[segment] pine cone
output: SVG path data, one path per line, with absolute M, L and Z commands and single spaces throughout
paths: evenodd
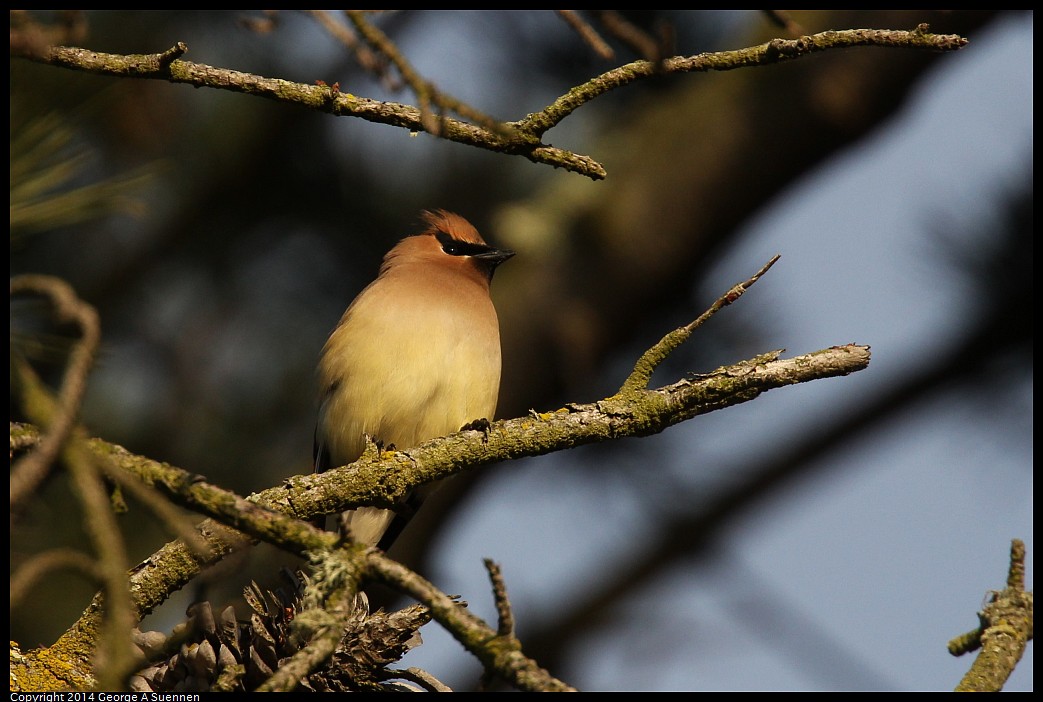
M 264 592 L 254 582 L 243 593 L 251 612 L 248 622 L 238 620 L 233 606 L 226 607 L 216 622 L 209 602 L 196 603 L 188 608 L 186 621 L 176 627 L 169 637 L 157 632 L 135 632 L 134 642 L 151 664 L 130 679 L 132 690 L 147 692 L 249 691 L 255 689 L 304 646 L 290 625 L 301 607 L 301 597 L 306 580 L 302 574 L 286 574 L 288 588 Z M 417 605 L 389 614 L 381 610 L 370 615 L 365 595 L 359 595 L 338 649 L 325 666 L 300 681 L 300 688 L 316 691 L 354 691 L 392 688 L 384 681 L 394 678 L 385 668 L 420 643 L 419 627 L 431 620 L 427 608 Z

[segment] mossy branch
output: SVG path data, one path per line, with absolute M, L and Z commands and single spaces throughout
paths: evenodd
M 393 59 L 406 80 L 415 90 L 421 107 L 353 95 L 318 79 L 310 85 L 182 60 L 189 47 L 182 41 L 160 53 L 119 55 L 66 46 L 41 46 L 32 42 L 12 42 L 10 54 L 44 64 L 122 78 L 153 79 L 243 93 L 341 116 L 348 116 L 430 134 L 451 141 L 509 155 L 520 155 L 536 163 L 559 167 L 599 181 L 608 175 L 603 166 L 591 157 L 543 143 L 544 134 L 582 106 L 610 91 L 660 75 L 731 70 L 772 64 L 798 59 L 813 53 L 856 47 L 879 47 L 951 52 L 968 44 L 962 36 L 931 34 L 926 23 L 911 31 L 862 29 L 829 31 L 792 39 L 775 39 L 754 47 L 649 61 L 636 61 L 613 69 L 569 90 L 546 107 L 517 121 L 497 123 L 480 111 L 450 97 L 416 75 L 383 34 L 357 13 L 350 16 L 369 44 Z M 433 112 L 431 106 L 452 110 L 464 120 Z
M 1033 636 L 1033 592 L 1025 592 L 1025 543 L 1019 539 L 1013 539 L 1011 546 L 1007 585 L 1005 589 L 989 593 L 989 602 L 978 615 L 980 622 L 979 627 L 951 640 L 948 645 L 950 653 L 957 656 L 980 649 L 979 655 L 954 691 L 961 692 L 999 692 L 1023 655 L 1028 642 Z

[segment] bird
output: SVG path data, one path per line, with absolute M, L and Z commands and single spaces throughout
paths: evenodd
M 360 457 L 369 439 L 381 445 L 405 448 L 493 419 L 498 400 L 501 369 L 499 322 L 489 291 L 495 269 L 516 254 L 510 250 L 489 246 L 471 223 L 458 214 L 439 209 L 421 212 L 422 230 L 399 241 L 384 257 L 377 276 L 351 303 L 323 347 L 318 368 L 319 404 L 313 454 L 316 473 L 348 464 Z M 391 510 L 365 506 L 343 513 L 341 524 L 355 542 L 387 550 L 419 506 L 425 491 L 418 491 Z

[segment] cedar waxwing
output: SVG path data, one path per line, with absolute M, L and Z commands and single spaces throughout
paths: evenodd
M 496 267 L 515 253 L 489 246 L 469 222 L 454 213 L 439 210 L 422 214 L 428 228 L 399 242 L 384 258 L 377 278 L 353 300 L 324 346 L 319 366 L 320 404 L 315 435 L 315 469 L 319 472 L 355 461 L 363 453 L 367 436 L 385 446 L 405 448 L 454 432 L 477 420 L 492 420 L 498 398 L 501 364 L 498 319 L 490 297 L 490 284 Z M 395 511 L 366 506 L 343 514 L 343 523 L 355 541 L 387 549 L 419 505 L 412 498 Z

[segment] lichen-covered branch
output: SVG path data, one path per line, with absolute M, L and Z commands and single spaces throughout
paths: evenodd
M 709 309 L 689 324 L 669 332 L 658 342 L 643 353 L 636 363 L 632 372 L 620 389 L 620 394 L 642 390 L 646 388 L 655 370 L 672 352 L 689 338 L 695 330 L 720 310 L 736 301 L 779 260 L 780 256 L 776 255 L 771 259 L 756 273 L 747 280 L 736 285 L 716 300 Z
M 557 410 L 493 423 L 488 431 L 468 430 L 437 439 L 410 450 L 370 451 L 348 468 L 290 478 L 285 484 L 245 498 L 209 498 L 195 497 L 192 505 L 222 520 L 235 524 L 255 537 L 273 540 L 273 535 L 287 532 L 271 529 L 270 509 L 305 520 L 364 504 L 392 507 L 401 496 L 417 486 L 478 466 L 617 438 L 655 434 L 686 419 L 754 399 L 770 389 L 817 379 L 845 375 L 867 367 L 870 356 L 868 347 L 847 344 L 784 360 L 777 351 L 653 390 L 646 390 L 589 404 L 572 404 Z M 194 553 L 179 540 L 169 543 L 132 571 L 131 591 L 139 616 L 143 616 L 207 567 L 248 542 L 242 533 L 207 519 L 198 528 L 210 548 L 205 554 Z M 95 440 L 89 445 L 115 463 L 139 472 L 179 470 L 137 457 L 120 448 Z M 65 637 L 93 636 L 91 623 L 99 613 L 100 601 L 96 601 Z M 185 485 L 188 473 L 177 473 L 157 480 L 157 484 Z M 294 521 L 295 538 L 316 546 L 304 537 L 312 533 L 307 525 Z M 228 516 L 244 506 L 253 506 L 259 519 Z M 194 492 L 176 488 L 168 493 L 180 499 Z M 214 489 L 203 481 L 194 481 L 199 492 Z
M 572 687 L 555 678 L 522 653 L 520 642 L 513 636 L 499 633 L 455 600 L 447 596 L 426 580 L 375 550 L 371 549 L 367 553 L 366 563 L 367 573 L 372 577 L 409 595 L 428 607 L 433 618 L 445 627 L 459 642 L 479 659 L 488 670 L 492 670 L 519 689 L 525 691 L 576 691 Z
M 869 46 L 937 51 L 955 51 L 966 45 L 969 40 L 957 35 L 936 35 L 930 33 L 928 25 L 922 24 L 912 31 L 860 29 L 828 31 L 795 39 L 775 39 L 757 46 L 735 50 L 705 53 L 692 56 L 667 58 L 660 62 L 636 61 L 611 70 L 571 89 L 546 108 L 530 115 L 517 124 L 520 129 L 541 135 L 564 119 L 581 106 L 607 92 L 656 75 L 731 70 L 771 64 L 792 60 L 817 52 L 861 46 Z
M 94 439 L 88 446 L 114 464 L 139 472 L 174 471 L 165 477 L 153 475 L 155 484 L 179 499 L 194 495 L 192 505 L 222 520 L 235 524 L 257 538 L 273 539 L 273 534 L 286 536 L 286 531 L 272 528 L 272 511 L 288 514 L 302 520 L 364 504 L 391 506 L 410 489 L 465 470 L 503 460 L 543 454 L 562 449 L 629 436 L 648 436 L 695 416 L 750 400 L 771 389 L 816 379 L 845 375 L 867 367 L 870 356 L 868 347 L 847 344 L 784 360 L 778 350 L 653 390 L 644 390 L 587 404 L 572 404 L 557 410 L 493 423 L 488 431 L 468 430 L 437 439 L 410 450 L 371 451 L 347 468 L 291 478 L 284 484 L 243 499 L 221 490 L 215 499 L 204 494 L 214 488 L 175 468 L 137 457 L 118 447 Z M 131 596 L 139 616 L 144 616 L 175 591 L 181 589 L 203 569 L 250 542 L 243 533 L 207 519 L 197 529 L 209 548 L 205 553 L 194 552 L 180 540 L 170 542 L 131 571 L 130 582 Z M 87 650 L 95 644 L 102 600 L 99 596 L 56 645 L 65 650 Z M 283 548 L 294 542 L 318 545 L 310 539 L 323 538 L 300 521 L 290 519 L 292 538 L 283 541 Z
M 1033 592 L 1025 592 L 1025 544 L 1019 539 L 1013 539 L 1011 547 L 1007 586 L 1004 590 L 990 592 L 988 605 L 979 613 L 980 627 L 953 639 L 948 646 L 950 653 L 958 655 L 981 649 L 979 654 L 955 691 L 960 692 L 997 692 L 1001 690 L 1022 656 L 1029 640 L 1033 637 Z
M 689 336 L 694 326 L 741 295 L 769 269 L 777 256 L 747 281 L 732 288 L 694 323 L 670 333 L 643 355 L 619 393 L 592 404 L 571 404 L 557 410 L 494 423 L 481 430 L 468 429 L 404 450 L 382 450 L 373 444 L 355 464 L 323 473 L 289 478 L 284 485 L 244 498 L 178 468 L 133 455 L 120 447 L 97 440 L 87 442 L 78 428 L 68 450 L 81 457 L 92 451 L 96 460 L 77 460 L 107 472 L 124 470 L 168 495 L 173 501 L 210 517 L 197 527 L 199 538 L 190 546 L 180 539 L 168 544 L 132 571 L 128 587 L 122 587 L 125 613 L 143 617 L 205 568 L 254 539 L 262 539 L 301 556 L 331 548 L 338 538 L 311 526 L 306 520 L 363 505 L 392 507 L 417 486 L 490 463 L 546 453 L 621 437 L 651 435 L 695 416 L 747 401 L 777 387 L 855 372 L 869 366 L 869 347 L 848 344 L 784 360 L 778 350 L 705 374 L 695 375 L 659 389 L 646 388 L 651 371 Z M 98 594 L 81 617 L 52 648 L 73 651 L 84 663 L 98 644 L 103 602 Z M 31 447 L 25 427 L 11 423 L 12 446 Z
M 117 77 L 154 79 L 244 93 L 342 116 L 349 116 L 420 132 L 426 132 L 448 140 L 496 152 L 522 156 L 534 162 L 558 167 L 598 180 L 607 177 L 604 167 L 593 158 L 543 143 L 543 135 L 583 105 L 616 88 L 661 74 L 732 70 L 797 59 L 815 52 L 863 46 L 948 51 L 962 48 L 968 41 L 957 35 L 932 35 L 924 23 L 912 31 L 859 29 L 830 31 L 792 39 L 776 39 L 756 47 L 647 61 L 635 61 L 605 73 L 569 90 L 546 108 L 514 122 L 494 124 L 477 109 L 454 100 L 415 75 L 380 32 L 357 15 L 352 15 L 358 28 L 365 31 L 370 44 L 396 60 L 401 72 L 418 93 L 420 107 L 392 102 L 383 102 L 343 92 L 318 80 L 312 85 L 256 75 L 182 60 L 188 48 L 182 41 L 157 54 L 115 55 L 66 46 L 41 46 L 33 42 L 12 42 L 10 54 L 46 64 Z M 430 105 L 448 107 L 473 121 L 466 121 L 433 114 Z

